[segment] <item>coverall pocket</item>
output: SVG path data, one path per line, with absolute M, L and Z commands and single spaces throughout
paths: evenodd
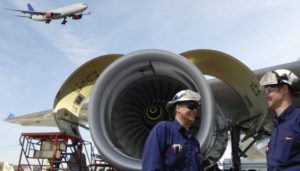
M 184 149 L 182 152 L 181 152 L 174 154 L 172 147 L 169 147 L 166 154 L 166 162 L 165 164 L 170 168 L 181 168 L 179 167 L 184 166 L 185 158 L 185 153 L 186 153 Z
M 281 138 L 279 139 L 281 140 L 277 141 L 277 144 L 274 150 L 273 159 L 281 163 L 285 163 L 289 161 L 291 154 L 292 147 L 294 142 L 294 137 L 286 136 Z

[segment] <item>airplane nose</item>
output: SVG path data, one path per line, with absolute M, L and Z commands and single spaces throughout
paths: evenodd
M 84 3 L 82 4 L 81 5 L 82 9 L 84 10 L 88 8 L 88 5 Z

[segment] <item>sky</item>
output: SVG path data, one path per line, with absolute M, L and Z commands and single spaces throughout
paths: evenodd
M 30 127 L 23 127 L 18 125 L 7 123 L 3 121 L 11 112 L 17 116 L 32 113 L 52 108 L 55 96 L 61 85 L 74 70 L 89 60 L 101 55 L 115 53 L 124 54 L 143 49 L 161 49 L 177 53 L 195 49 L 212 49 L 224 52 L 233 56 L 252 69 L 256 69 L 281 64 L 298 60 L 300 56 L 300 1 L 296 0 L 211 0 L 187 0 L 183 1 L 165 0 L 113 0 L 105 1 L 101 0 L 95 1 L 90 0 L 82 1 L 88 4 L 91 15 L 83 16 L 82 20 L 73 20 L 69 18 L 66 25 L 61 25 L 60 21 L 54 20 L 49 24 L 14 16 L 21 13 L 4 10 L 3 7 L 26 10 L 26 4 L 31 3 L 35 10 L 44 11 L 79 2 L 74 0 L 1 0 L 0 20 L 0 133 L 2 137 L 0 143 L 0 161 L 6 161 L 17 165 L 20 150 L 19 139 L 22 132 L 58 131 L 58 128 Z M 84 136 L 89 140 L 89 133 L 84 132 Z

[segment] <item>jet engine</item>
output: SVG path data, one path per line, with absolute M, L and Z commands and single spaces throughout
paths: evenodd
M 46 12 L 44 16 L 45 17 L 48 19 L 51 19 L 53 17 L 53 13 L 51 12 Z
M 245 118 L 258 114 L 263 114 L 263 108 L 253 106 L 259 95 L 257 87 L 257 78 L 249 69 L 233 58 L 223 53 L 208 50 L 184 52 L 183 56 L 160 50 L 145 50 L 128 54 L 118 59 L 108 66 L 100 75 L 95 84 L 89 104 L 89 119 L 90 129 L 93 140 L 99 151 L 108 162 L 121 170 L 141 170 L 141 157 L 145 141 L 149 133 L 155 124 L 162 120 L 172 120 L 173 116 L 169 114 L 165 111 L 165 106 L 168 100 L 170 100 L 174 94 L 180 90 L 189 88 L 200 93 L 202 100 L 202 110 L 199 114 L 198 121 L 191 128 L 201 145 L 202 154 L 207 158 L 215 160 L 221 157 L 226 147 L 227 141 L 227 133 L 223 132 L 216 136 L 218 127 L 224 127 L 226 122 L 222 109 L 217 107 L 217 102 L 215 101 L 209 85 L 201 70 L 202 69 L 208 74 L 223 79 L 229 84 L 241 95 L 241 100 L 245 102 L 248 112 L 244 114 Z
M 88 104 L 88 113 L 89 126 L 92 138 L 99 152 L 108 163 L 120 170 L 141 170 L 141 158 L 145 141 L 152 128 L 160 121 L 175 119 L 172 115 L 166 112 L 165 107 L 166 103 L 171 100 L 174 94 L 183 89 L 191 89 L 200 93 L 202 101 L 201 108 L 195 123 L 190 129 L 200 143 L 202 158 L 212 164 L 218 161 L 226 149 L 228 138 L 227 132 L 223 130 L 230 124 L 251 118 L 255 118 L 246 125 L 253 130 L 259 129 L 266 115 L 266 107 L 263 94 L 258 88 L 258 79 L 250 69 L 234 58 L 224 53 L 212 50 L 196 50 L 185 52 L 180 55 L 161 50 L 143 50 L 124 55 L 107 55 L 96 58 L 79 67 L 66 81 L 61 88 L 56 97 L 54 105 L 55 118 L 58 126 L 62 132 L 80 137 L 77 126 L 80 109 L 91 94 Z M 210 81 L 203 75 L 207 75 L 217 78 Z
M 73 15 L 72 16 L 73 21 L 74 20 L 78 20 L 82 18 L 82 14 L 75 14 Z

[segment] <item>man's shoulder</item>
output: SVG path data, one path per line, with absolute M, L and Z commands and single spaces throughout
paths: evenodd
M 294 108 L 293 112 L 292 113 L 288 119 L 288 123 L 292 126 L 295 131 L 296 132 L 300 133 L 300 108 Z
M 300 118 L 300 108 L 294 108 L 293 113 L 292 111 L 293 115 L 292 113 L 292 119 L 298 118 L 296 119 Z
M 162 129 L 166 129 L 170 128 L 173 124 L 173 121 L 161 121 L 155 125 L 153 129 L 160 129 L 158 130 Z
M 300 115 L 300 108 L 295 108 L 295 111 L 294 112 Z
M 154 126 L 156 127 L 167 127 L 171 125 L 172 123 L 172 121 L 161 121 Z

